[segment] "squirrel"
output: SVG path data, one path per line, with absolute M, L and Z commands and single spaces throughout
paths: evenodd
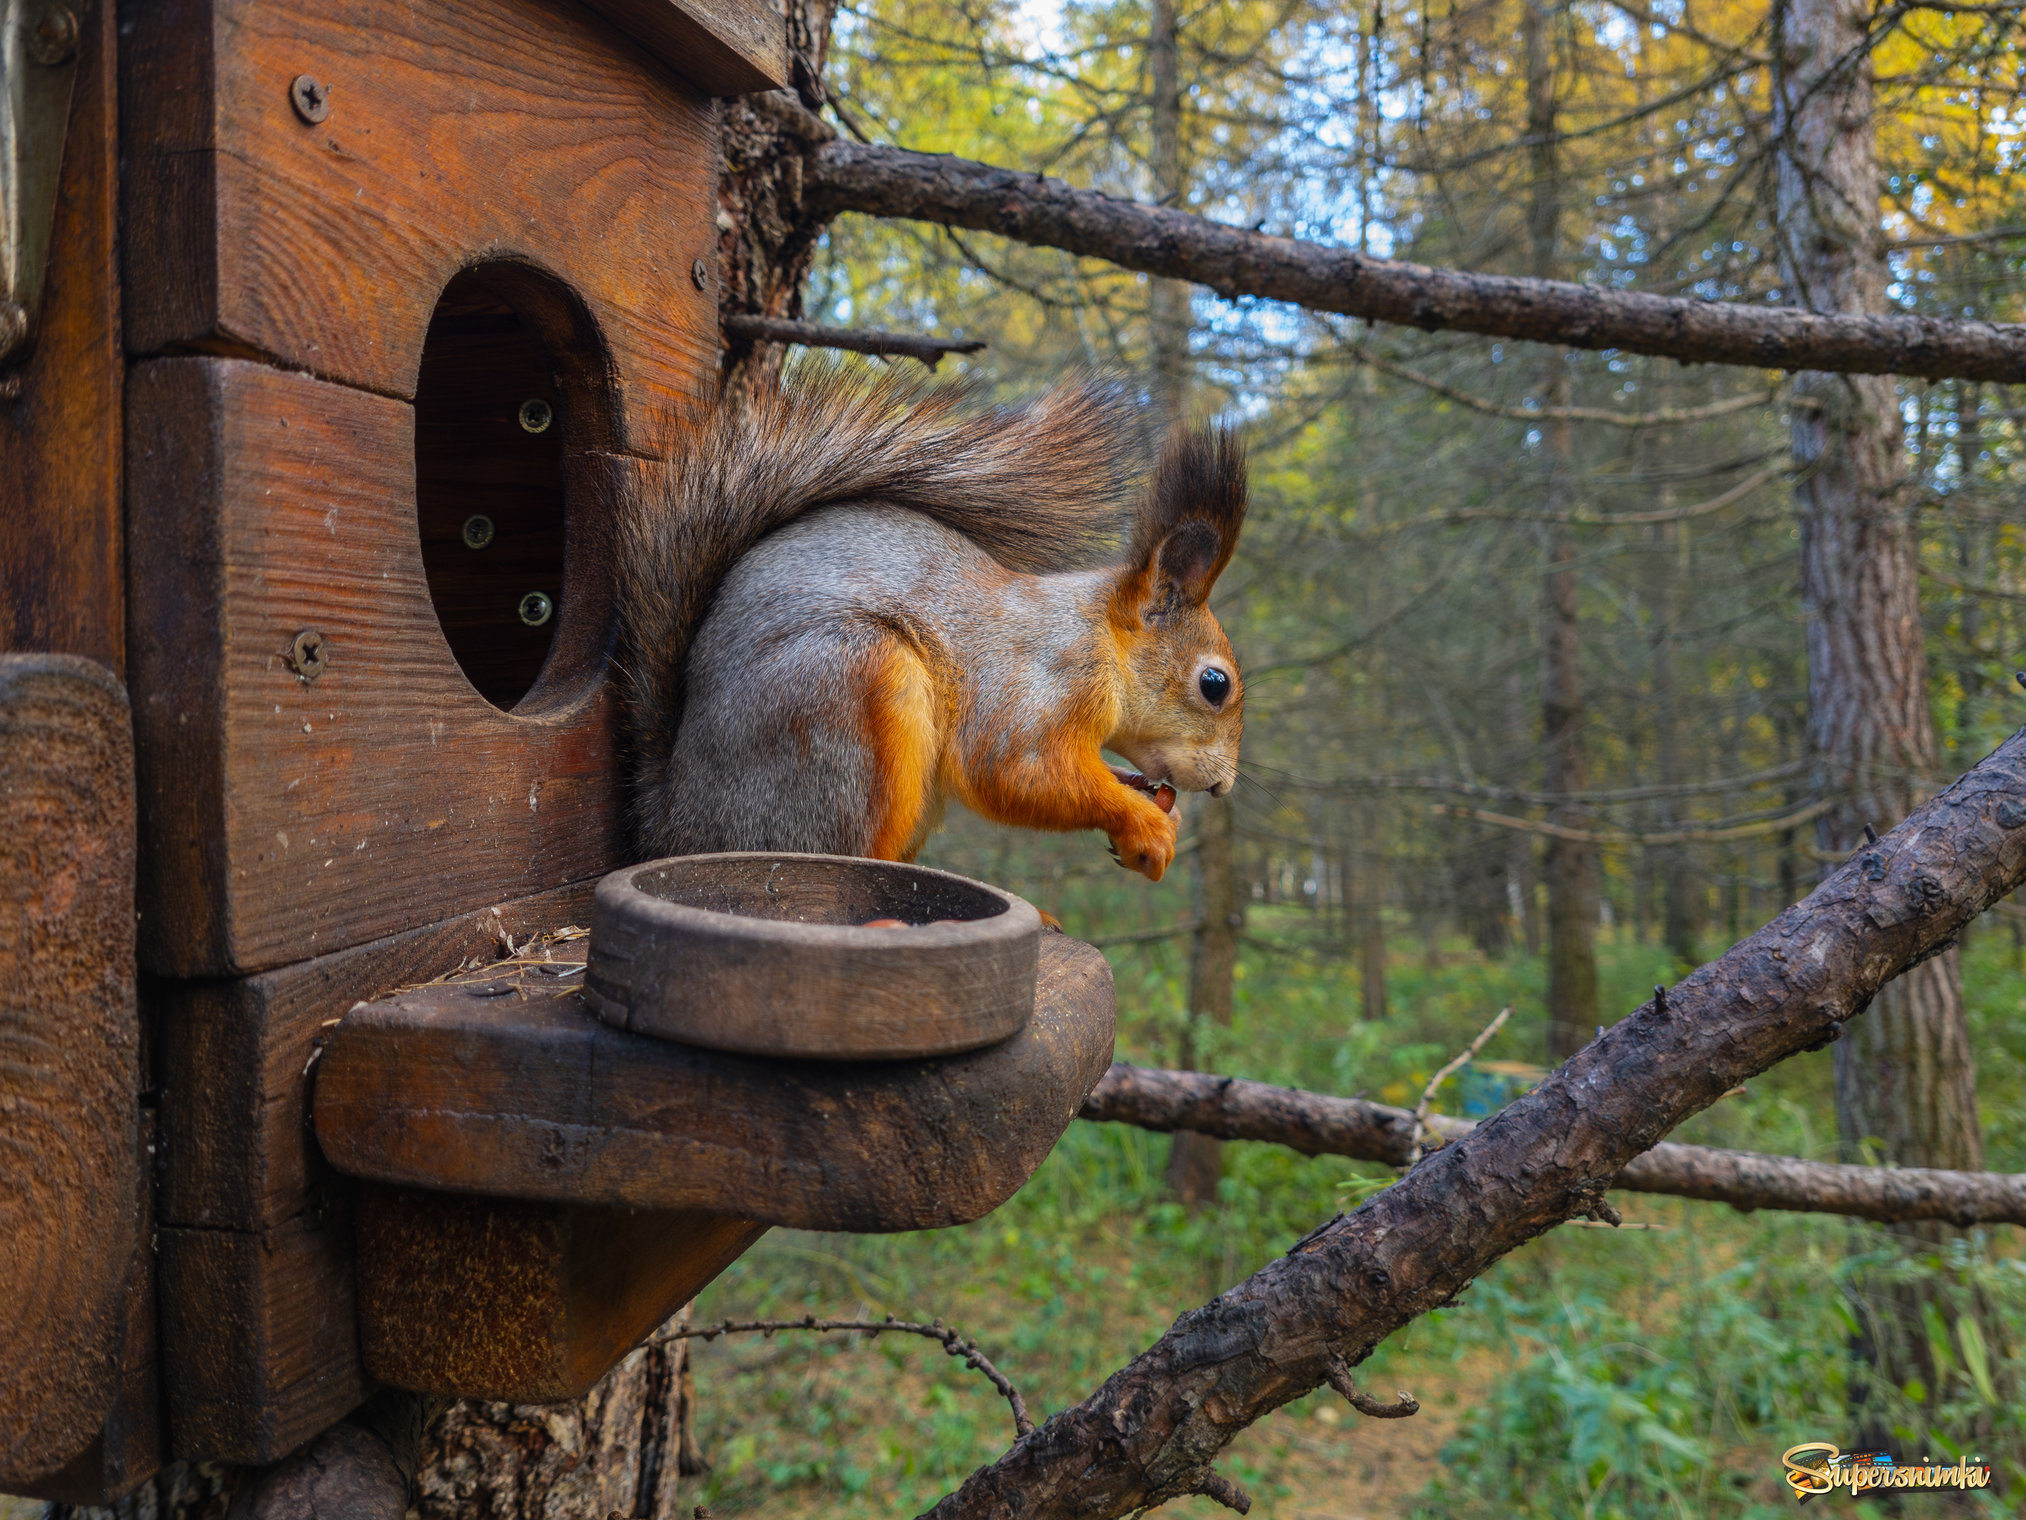
M 952 799 L 995 822 L 1052 830 L 1102 829 L 1120 863 L 1158 882 L 1175 854 L 1174 788 L 1225 795 L 1237 777 L 1244 690 L 1228 639 L 1205 603 L 1238 538 L 1246 508 L 1245 464 L 1238 440 L 1226 429 L 1176 429 L 1133 500 L 1135 465 L 1145 454 L 1138 405 L 1121 385 L 1089 380 L 1057 387 L 1023 409 L 972 408 L 962 386 L 923 390 L 892 378 L 809 364 L 760 397 L 713 407 L 685 436 L 659 485 L 634 484 L 619 513 L 620 616 L 637 842 L 651 856 L 769 848 L 911 861 Z M 1107 765 L 1106 748 L 1138 769 Z

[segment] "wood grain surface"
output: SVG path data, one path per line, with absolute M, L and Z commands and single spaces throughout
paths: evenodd
M 1005 1040 L 1032 1015 L 1041 920 L 1031 905 L 1007 892 L 962 877 L 905 863 L 771 852 L 700 855 L 652 862 L 612 873 L 598 885 L 584 997 L 591 1009 L 616 1027 L 712 1049 L 762 1056 L 844 1060 L 893 1059 L 950 1054 Z
M 354 1408 L 370 1391 L 359 1358 L 353 1263 L 352 1201 L 348 1189 L 325 1193 L 318 1207 L 263 1233 L 164 1227 L 157 1232 L 161 1301 L 162 1372 L 171 1455 L 180 1459 L 262 1464 L 276 1460 Z
M 20 394 L 0 400 L 0 651 L 62 651 L 91 657 L 119 674 L 124 672 L 124 589 L 121 538 L 121 351 L 115 206 L 117 149 L 112 0 L 87 0 L 74 6 L 80 21 L 78 59 L 43 300 L 28 356 L 5 372 Z
M 120 1306 L 113 1395 L 99 1431 L 78 1457 L 61 1470 L 33 1481 L 0 1476 L 0 1491 L 81 1506 L 112 1505 L 158 1471 L 167 1461 L 159 1361 L 155 1259 L 156 1223 L 152 1190 L 143 1172 L 137 1188 L 136 1238 Z M 141 1157 L 156 1155 L 157 1132 L 153 1111 L 144 1108 L 141 1117 Z
M 522 1403 L 542 1403 L 577 1397 L 765 1233 L 765 1225 L 699 1211 L 660 1212 L 493 1200 L 368 1185 L 362 1189 L 358 1236 L 361 1333 L 366 1368 L 378 1381 L 411 1390 Z
M 545 270 L 571 287 L 587 309 L 615 395 L 614 436 L 595 446 L 662 456 L 675 419 L 713 374 L 718 344 L 714 280 L 694 281 L 693 263 L 714 267 L 715 116 L 698 89 L 643 59 L 638 48 L 578 0 L 331 0 L 303 7 L 250 0 L 157 0 L 135 7 L 121 62 L 126 128 L 127 346 L 141 354 L 186 344 L 255 355 L 393 397 L 414 395 L 427 327 L 440 293 L 459 270 L 489 259 Z M 307 125 L 290 104 L 290 80 L 307 72 L 330 89 L 327 119 Z
M 709 94 L 720 96 L 784 88 L 790 81 L 786 28 L 779 8 L 759 0 L 589 0 L 594 7 Z
M 585 529 L 565 576 L 566 619 L 544 680 L 512 716 L 486 703 L 457 667 L 431 605 L 416 526 L 411 409 L 405 403 L 245 361 L 192 357 L 137 364 L 129 383 L 130 527 L 136 564 L 132 657 L 143 828 L 141 843 L 142 958 L 149 969 L 181 977 L 255 971 L 308 958 L 604 872 L 623 859 L 622 794 L 613 753 L 616 702 L 603 681 L 609 615 L 597 553 L 601 472 L 652 467 L 612 456 L 575 456 Z M 289 665 L 290 641 L 310 627 L 322 634 L 325 669 L 312 683 Z
M 364 1387 L 353 1321 L 353 1240 L 328 1221 L 350 1209 L 353 1188 L 323 1162 L 310 1130 L 310 1100 L 320 1041 L 351 1005 L 466 963 L 491 961 L 540 932 L 587 921 L 593 884 L 588 881 L 249 978 L 171 987 L 162 1005 L 159 1055 L 164 1346 L 179 1412 L 172 1429 L 178 1456 L 201 1460 L 271 1461 L 350 1408 Z
M 703 1050 L 609 1028 L 544 973 L 419 989 L 352 1010 L 334 1032 L 319 1067 L 314 1106 L 318 1140 L 334 1167 L 362 1178 L 438 1190 L 652 1209 L 701 1209 L 803 1228 L 877 1232 L 940 1227 L 976 1219 L 1006 1200 L 1042 1162 L 1109 1063 L 1114 1038 L 1111 970 L 1096 950 L 1053 933 L 1043 938 L 1034 1017 L 1018 1035 L 991 1048 L 935 1060 L 851 1063 L 760 1059 Z
M 74 655 L 0 655 L 0 962 L 9 972 L 0 999 L 0 1474 L 23 1481 L 47 1476 L 73 1462 L 99 1434 L 115 1393 L 123 1306 L 136 1246 L 142 1175 L 138 1162 L 139 1050 L 134 957 L 134 798 L 131 730 L 124 688 L 103 665 Z

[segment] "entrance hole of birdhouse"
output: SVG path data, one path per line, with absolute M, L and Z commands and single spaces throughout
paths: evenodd
M 604 537 L 604 504 L 591 498 L 592 473 L 574 467 L 580 456 L 607 446 L 613 408 L 598 333 L 582 303 L 558 280 L 525 266 L 498 262 L 463 271 L 442 292 L 427 332 L 415 396 L 417 523 L 429 592 L 446 641 L 471 685 L 493 706 L 528 715 L 574 700 L 603 666 L 610 622 L 610 568 L 597 550 Z

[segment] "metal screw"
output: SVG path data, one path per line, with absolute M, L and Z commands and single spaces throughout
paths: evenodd
M 698 259 L 693 262 L 691 273 L 693 283 L 698 290 L 703 290 L 707 288 L 709 283 L 709 270 L 703 260 Z
M 329 662 L 328 643 L 324 635 L 314 628 L 307 628 L 300 631 L 293 639 L 286 655 L 286 662 L 305 684 L 314 683 L 327 668 Z
M 79 36 L 79 27 L 76 15 L 66 6 L 57 3 L 43 9 L 26 31 L 26 47 L 34 61 L 45 66 L 55 66 L 68 60 L 75 52 Z
M 520 618 L 526 626 L 537 627 L 547 624 L 553 614 L 553 602 L 547 594 L 538 591 L 529 593 L 521 599 L 518 609 Z
M 461 533 L 463 543 L 470 549 L 477 550 L 486 548 L 495 538 L 495 524 L 491 518 L 483 514 L 473 514 L 464 522 Z
M 540 398 L 531 398 L 521 404 L 518 414 L 519 424 L 523 430 L 531 434 L 543 434 L 550 426 L 554 417 L 553 409 L 549 402 Z
M 295 77 L 291 84 L 290 95 L 294 108 L 304 122 L 312 125 L 322 123 L 329 116 L 331 88 L 307 73 Z

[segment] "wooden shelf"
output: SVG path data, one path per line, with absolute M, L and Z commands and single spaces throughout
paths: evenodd
M 364 1181 L 358 1237 L 359 1328 L 366 1373 L 384 1383 L 426 1391 L 529 1402 L 574 1397 L 773 1225 L 857 1232 L 903 1231 L 968 1223 L 1006 1201 L 1042 1163 L 1112 1059 L 1114 1008 L 1110 967 L 1093 947 L 1052 933 L 1042 939 L 1033 1020 L 1002 1043 L 952 1056 L 902 1061 L 773 1060 L 706 1050 L 611 1028 L 584 1007 L 577 943 L 546 946 L 547 963 L 529 955 L 354 1007 L 336 1027 L 315 1071 L 315 1134 L 332 1166 Z
M 1044 1159 L 1112 1058 L 1113 1004 L 1110 970 L 1096 949 L 1053 933 L 1043 938 L 1034 1019 L 1018 1036 L 981 1050 L 928 1060 L 859 1062 L 766 1059 L 715 1052 L 611 1028 L 588 1011 L 568 978 L 531 965 L 421 988 L 354 1008 L 336 1029 L 317 1069 L 314 1109 L 317 1138 L 337 1170 L 377 1182 L 502 1197 L 655 1209 L 704 1209 L 794 1227 L 866 1233 L 956 1225 L 982 1216 L 1010 1196 Z

